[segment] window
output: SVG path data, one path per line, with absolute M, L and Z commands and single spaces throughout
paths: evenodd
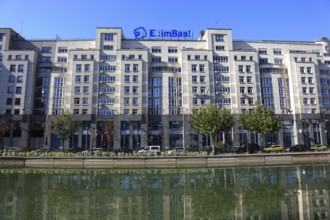
M 19 98 L 15 98 L 15 105 L 20 105 L 20 103 L 21 99 Z
M 134 97 L 133 100 L 133 105 L 138 105 L 138 98 Z
M 223 42 L 224 40 L 224 35 L 222 34 L 215 34 L 215 41 L 218 42 Z
M 313 77 L 308 77 L 308 82 L 309 84 L 313 84 Z
M 75 105 L 79 105 L 80 103 L 80 98 L 74 98 L 74 103 Z
M 216 46 L 216 50 L 219 51 L 224 51 L 225 49 L 225 47 L 223 46 Z
M 253 98 L 248 98 L 248 104 L 251 104 L 249 105 L 253 104 Z
M 140 91 L 139 90 L 137 86 L 134 86 L 133 89 L 132 89 L 134 94 L 136 94 Z
M 2 72 L 2 66 L 0 64 L 0 72 Z
M 193 105 L 198 105 L 198 98 L 193 98 Z
M 89 87 L 88 86 L 84 86 L 83 89 L 83 93 L 85 94 L 89 94 Z
M 3 41 L 4 37 L 4 34 L 0 33 L 0 41 Z
M 241 104 L 244 105 L 245 105 L 245 98 L 241 98 L 240 101 Z
M 138 72 L 139 70 L 139 65 L 137 64 L 133 64 L 133 72 Z
M 130 103 L 130 99 L 128 98 L 124 98 L 124 103 L 125 105 L 129 105 Z
M 18 72 L 23 72 L 24 70 L 24 65 L 18 65 Z
M 303 94 L 307 94 L 307 88 L 306 87 L 302 87 L 302 92 Z
M 316 103 L 316 102 L 315 98 L 310 98 L 310 104 L 315 105 Z
M 303 101 L 304 105 L 308 105 L 308 98 L 304 98 Z
M 239 81 L 240 83 L 244 83 L 245 81 L 244 82 L 244 77 L 243 76 L 239 76 Z
M 130 64 L 125 64 L 125 72 L 129 72 L 130 70 Z
M 275 49 L 273 50 L 274 54 L 275 55 L 281 55 L 282 54 L 281 49 Z
M 14 115 L 19 115 L 20 110 L 18 109 L 14 109 Z
M 67 61 L 67 58 L 65 57 L 58 57 L 57 60 L 57 62 L 64 63 L 68 62 Z
M 161 62 L 161 57 L 152 57 L 152 62 L 154 63 Z
M 300 67 L 300 73 L 304 73 L 304 67 Z
M 191 66 L 191 70 L 192 72 L 196 72 L 197 70 L 197 65 L 196 64 L 192 64 Z
M 80 64 L 76 64 L 76 72 L 81 72 L 82 70 L 82 65 Z
M 17 76 L 17 78 L 16 82 L 18 83 L 22 83 L 23 81 L 23 76 Z
M 267 64 L 268 63 L 268 59 L 266 58 L 261 58 L 263 59 L 259 59 L 259 63 L 262 64 Z
M 248 93 L 251 94 L 253 93 L 253 88 L 252 87 L 248 87 Z
M 11 72 L 15 72 L 16 70 L 16 65 L 10 65 L 10 70 Z
M 15 81 L 15 76 L 9 76 L 8 82 L 10 83 L 14 83 Z
M 198 76 L 192 76 L 192 81 L 193 83 L 197 83 L 198 82 L 197 77 Z
M 241 94 L 245 93 L 245 87 L 240 87 L 240 92 Z
M 68 51 L 69 50 L 65 47 L 59 47 L 58 49 L 58 53 L 67 53 Z
M 89 76 L 84 76 L 84 83 L 88 83 L 89 81 Z
M 12 103 L 13 99 L 11 98 L 7 98 L 6 103 L 6 105 L 12 105 Z
M 243 65 L 239 65 L 238 68 L 240 73 L 243 73 L 244 72 Z
M 18 60 L 22 60 L 22 55 L 16 55 L 16 58 L 14 59 Z
M 200 60 L 200 55 L 195 55 L 195 60 Z
M 65 86 L 65 78 L 57 77 L 55 77 L 55 81 L 54 86 L 58 87 L 61 86 Z
M 201 106 L 202 105 L 206 105 L 207 103 L 206 99 L 204 98 L 200 99 Z
M 152 49 L 152 53 L 161 53 L 161 48 L 159 47 L 153 47 Z
M 192 88 L 192 93 L 197 93 L 198 89 L 199 88 L 195 86 L 193 87 Z
M 124 115 L 129 115 L 129 109 L 124 109 Z
M 113 50 L 113 45 L 104 45 L 103 49 L 106 50 Z
M 74 113 L 75 115 L 79 114 L 79 109 L 74 109 Z
M 262 48 L 258 50 L 259 54 L 267 54 L 267 49 Z
M 312 94 L 314 94 L 314 87 L 310 87 L 309 89 L 309 93 Z
M 168 60 L 168 62 L 177 63 L 178 62 L 178 58 L 176 57 L 169 57 Z
M 45 53 L 51 53 L 51 49 L 53 48 L 49 47 L 42 47 L 42 51 L 40 52 Z
M 205 83 L 206 81 L 206 80 L 205 76 L 200 76 L 200 83 Z
M 170 48 L 172 47 L 168 48 L 168 53 L 177 53 L 177 48 Z
M 75 92 L 75 94 L 80 94 L 80 87 L 78 86 L 76 86 L 74 90 Z
M 307 67 L 307 73 L 312 73 L 312 68 L 311 67 Z
M 301 77 L 301 83 L 304 84 L 306 83 L 306 77 Z
M 7 115 L 11 115 L 11 109 L 6 109 L 5 114 Z
M 247 73 L 251 73 L 251 66 L 249 65 L 246 66 L 246 71 Z
M 129 75 L 125 75 L 124 78 L 125 83 L 129 83 L 130 81 L 130 76 Z
M 205 65 L 201 64 L 200 66 L 199 64 L 199 71 L 201 72 L 205 72 Z
M 22 87 L 16 87 L 16 94 L 22 94 Z
M 86 72 L 90 72 L 90 64 L 85 64 L 84 67 L 84 71 Z
M 282 59 L 276 58 L 274 60 L 275 64 L 282 64 Z
M 83 105 L 88 105 L 89 103 L 88 102 L 88 98 L 83 98 Z
M 249 76 L 247 78 L 247 83 L 252 83 L 252 78 L 253 77 Z
M 81 76 L 79 75 L 77 76 L 76 77 L 75 83 L 76 82 L 77 83 L 81 83 Z
M 133 78 L 133 82 L 136 83 L 138 82 L 138 76 L 134 75 Z
M 114 39 L 114 34 L 110 33 L 105 33 L 104 36 L 104 40 L 107 41 L 113 41 Z
M 88 109 L 82 109 L 82 113 L 83 115 L 87 115 L 88 113 Z
M 127 93 L 125 94 L 130 93 L 130 87 L 129 86 L 125 86 L 124 89 L 124 93 Z

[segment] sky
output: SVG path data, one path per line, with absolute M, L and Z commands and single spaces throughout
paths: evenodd
M 147 29 L 166 30 L 193 30 L 195 40 L 199 37 L 199 32 L 208 28 L 220 28 L 233 29 L 233 40 L 278 40 L 301 41 L 315 41 L 323 37 L 330 37 L 330 0 L 165 0 L 115 0 L 39 0 L 0 0 L 0 27 L 13 29 L 27 39 L 55 39 L 57 35 L 62 39 L 95 39 L 96 27 L 122 27 L 124 34 L 126 38 L 133 38 L 133 29 L 140 27 Z

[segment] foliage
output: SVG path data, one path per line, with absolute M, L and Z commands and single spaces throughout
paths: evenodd
M 282 127 L 283 119 L 281 116 L 276 116 L 274 113 L 273 109 L 269 108 L 266 108 L 265 106 L 258 104 L 256 108 L 249 112 L 246 112 L 240 115 L 239 120 L 239 126 L 244 129 L 251 132 L 251 131 L 255 131 L 262 134 L 263 135 L 267 133 L 274 134 L 278 132 Z
M 265 184 L 261 185 L 248 187 L 246 190 L 243 194 L 243 202 L 245 205 L 249 213 L 257 213 L 262 214 L 264 220 L 265 219 L 266 219 L 277 211 L 280 206 L 281 201 L 284 201 L 287 197 L 286 190 L 279 185 L 274 185 Z
M 10 130 L 10 122 L 4 119 L 0 119 L 0 139 L 1 151 L 5 150 L 4 149 L 4 147 L 3 138 L 4 134 Z
M 238 199 L 233 190 L 214 187 L 208 188 L 202 187 L 204 188 L 198 188 L 192 192 L 192 205 L 194 213 L 197 218 L 203 218 L 203 219 L 207 217 L 211 219 L 221 219 L 226 217 L 231 214 L 231 212 L 235 209 Z
M 75 120 L 73 114 L 69 113 L 64 113 L 63 115 L 59 115 L 54 117 L 51 121 L 51 126 L 52 132 L 56 133 L 58 135 L 61 140 L 63 149 L 64 151 L 64 144 L 65 140 L 66 140 L 80 129 L 81 129 L 82 123 L 81 121 Z
M 193 129 L 198 133 L 204 135 L 211 135 L 212 138 L 214 138 L 215 134 L 219 134 L 219 133 L 228 131 L 233 127 L 234 123 L 233 117 L 230 112 L 227 111 L 223 108 L 221 108 L 216 105 L 209 105 L 205 108 L 201 108 L 200 110 L 196 109 L 193 109 L 193 114 L 191 115 L 190 124 Z

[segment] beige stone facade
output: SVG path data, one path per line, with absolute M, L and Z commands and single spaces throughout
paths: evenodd
M 179 146 L 192 147 L 200 147 L 209 145 L 209 140 L 195 133 L 189 126 L 189 116 L 194 108 L 203 108 L 212 102 L 230 110 L 237 120 L 240 113 L 251 110 L 259 102 L 285 117 L 283 129 L 273 136 L 267 136 L 267 143 L 277 142 L 284 145 L 303 144 L 328 144 L 328 116 L 330 104 L 330 43 L 327 37 L 315 42 L 271 41 L 237 41 L 232 39 L 232 31 L 228 29 L 207 29 L 199 40 L 169 38 L 165 39 L 129 39 L 125 37 L 121 28 L 97 28 L 95 40 L 26 40 L 11 29 L 1 28 L 0 35 L 0 116 L 11 121 L 11 130 L 4 139 L 6 146 L 27 146 L 40 147 L 46 144 L 54 148 L 60 147 L 60 142 L 45 125 L 53 116 L 67 112 L 75 114 L 83 123 L 83 130 L 77 133 L 68 140 L 65 147 L 76 146 L 87 148 L 98 146 L 114 148 L 136 149 L 149 145 L 161 145 L 163 149 Z M 236 146 L 247 142 L 261 142 L 257 134 L 249 134 L 237 128 L 237 122 L 232 131 L 225 134 L 219 134 L 219 140 L 223 138 L 228 145 Z M 112 138 L 109 144 L 106 143 L 105 129 L 111 127 Z M 98 131 L 95 140 L 91 137 L 91 131 Z

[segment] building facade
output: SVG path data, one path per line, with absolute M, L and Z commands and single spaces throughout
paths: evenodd
M 93 146 L 114 148 L 135 149 L 149 145 L 160 145 L 164 149 L 180 146 L 191 147 L 209 146 L 209 138 L 198 134 L 192 130 L 189 124 L 189 116 L 194 108 L 202 108 L 210 104 L 216 104 L 230 111 L 234 116 L 236 123 L 231 132 L 221 134 L 217 137 L 233 147 L 248 142 L 261 142 L 258 134 L 249 134 L 238 127 L 239 114 L 254 108 L 257 103 L 261 103 L 285 118 L 282 129 L 275 135 L 266 135 L 266 143 L 277 143 L 287 146 L 297 144 L 328 144 L 330 111 L 330 42 L 326 37 L 314 42 L 286 41 L 236 41 L 232 39 L 232 29 L 207 29 L 198 40 L 173 38 L 159 39 L 126 39 L 121 28 L 96 28 L 96 39 L 88 40 L 26 40 L 13 30 L 8 28 L 0 28 L 0 117 L 11 121 L 11 129 L 4 136 L 5 146 L 32 146 L 36 148 L 46 145 L 57 149 L 61 144 L 57 136 L 46 126 L 53 116 L 68 112 L 73 114 L 83 122 L 83 128 L 68 140 L 65 147 L 78 146 L 85 149 Z

